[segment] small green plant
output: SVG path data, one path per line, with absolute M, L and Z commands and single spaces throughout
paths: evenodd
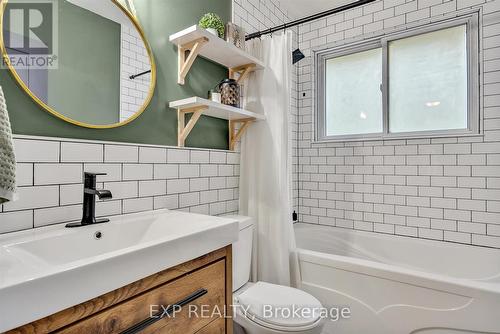
M 222 20 L 217 14 L 213 13 L 207 13 L 201 18 L 199 22 L 199 26 L 205 29 L 210 28 L 212 28 L 216 30 L 221 38 L 224 36 L 225 28 L 224 22 Z

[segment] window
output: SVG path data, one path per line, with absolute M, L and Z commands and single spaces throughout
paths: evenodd
M 326 97 L 325 107 L 326 111 L 326 130 L 328 136 L 383 133 L 382 110 L 382 95 L 380 89 L 382 78 L 381 64 L 382 60 L 382 48 L 378 48 L 326 60 L 326 81 L 325 85 Z
M 316 54 L 317 101 L 316 106 L 316 135 L 318 140 L 332 140 L 434 136 L 477 134 L 479 130 L 478 85 L 478 72 L 477 17 L 471 16 L 433 25 L 396 35 L 388 36 L 352 47 L 334 50 L 323 51 Z
M 388 46 L 389 62 L 389 130 L 394 133 L 423 131 L 436 131 L 443 130 L 464 129 L 468 128 L 467 115 L 467 66 L 466 25 L 450 28 L 390 42 Z

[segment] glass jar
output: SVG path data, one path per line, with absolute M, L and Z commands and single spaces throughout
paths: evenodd
M 236 80 L 232 79 L 225 79 L 218 84 L 218 89 L 221 94 L 221 102 L 224 104 L 240 108 L 240 87 Z

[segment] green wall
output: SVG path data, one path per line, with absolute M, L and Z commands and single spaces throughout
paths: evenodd
M 68 117 L 78 121 L 93 124 L 113 124 L 119 122 L 120 116 L 120 85 L 121 29 L 120 24 L 66 1 L 59 1 L 59 24 L 58 31 L 59 41 L 58 70 L 48 70 L 48 105 Z
M 205 12 L 217 12 L 225 22 L 230 20 L 231 0 L 134 0 L 138 15 L 154 54 L 157 67 L 157 83 L 154 96 L 146 111 L 138 118 L 129 124 L 119 128 L 102 130 L 81 128 L 64 122 L 43 111 L 17 86 L 7 70 L 0 71 L 0 84 L 3 88 L 5 95 L 14 133 L 19 134 L 116 141 L 166 145 L 177 145 L 177 119 L 175 111 L 167 107 L 169 101 L 196 95 L 206 97 L 207 91 L 227 76 L 227 70 L 204 59 L 197 59 L 190 72 L 184 86 L 177 85 L 177 56 L 176 47 L 168 41 L 169 35 L 196 23 Z M 186 142 L 186 146 L 227 149 L 228 134 L 227 121 L 207 117 L 203 117 L 196 125 Z

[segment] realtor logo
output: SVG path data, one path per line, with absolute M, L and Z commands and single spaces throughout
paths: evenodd
M 16 69 L 48 69 L 57 67 L 57 49 L 58 36 L 57 13 L 57 0 L 9 0 L 4 9 L 2 25 L 3 33 L 3 39 L 5 50 L 8 56 L 3 59 L 3 67 L 9 63 Z

